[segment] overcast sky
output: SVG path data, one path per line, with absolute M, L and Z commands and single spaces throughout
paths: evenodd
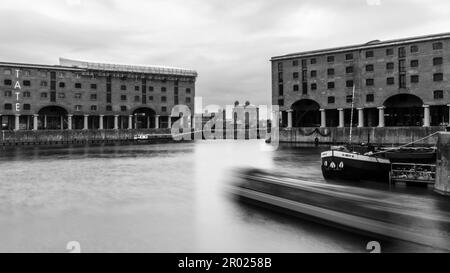
M 197 96 L 202 96 L 205 104 L 231 105 L 236 99 L 242 102 L 249 100 L 255 105 L 270 104 L 271 90 L 270 57 L 289 53 L 365 42 L 376 39 L 382 40 L 445 32 L 450 32 L 450 0 L 220 0 L 1 0 L 0 9 L 0 61 L 57 64 L 59 57 L 71 58 L 99 62 L 146 65 L 161 65 L 194 69 L 198 71 Z

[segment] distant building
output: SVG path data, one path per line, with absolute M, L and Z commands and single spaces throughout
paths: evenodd
M 350 125 L 353 87 L 355 87 L 354 108 L 354 125 L 360 127 L 411 126 L 437 126 L 449 123 L 450 89 L 450 33 L 386 41 L 374 41 L 364 44 L 290 54 L 272 58 L 272 97 L 274 105 L 279 105 L 282 112 L 282 125 L 289 127 L 344 127 Z
M 60 59 L 60 65 L 43 65 L 0 62 L 0 119 L 2 129 L 27 130 L 114 129 L 151 128 L 166 128 L 171 126 L 170 117 L 173 106 L 180 104 L 187 105 L 193 113 L 194 107 L 195 85 L 197 73 L 192 70 L 158 67 L 118 65 L 114 64 L 103 64 Z

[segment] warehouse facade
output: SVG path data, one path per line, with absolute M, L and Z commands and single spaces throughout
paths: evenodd
M 187 105 L 192 111 L 194 108 L 195 84 L 197 73 L 192 70 L 146 66 L 134 66 L 85 62 L 65 59 L 60 59 L 60 65 L 43 65 L 0 62 L 0 118 L 2 130 L 68 130 L 83 129 L 87 130 L 124 129 L 170 128 L 176 117 L 171 117 L 172 108 L 176 105 Z
M 441 126 L 449 123 L 450 91 L 450 33 L 440 34 L 386 41 L 375 40 L 365 44 L 290 54 L 272 58 L 272 104 L 280 106 L 282 127 L 348 127 L 353 119 L 353 126 L 362 127 L 372 127 Z

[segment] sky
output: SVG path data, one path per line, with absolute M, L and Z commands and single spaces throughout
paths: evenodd
M 450 1 L 446 0 L 247 0 L 36 0 L 1 0 L 0 9 L 0 61 L 48 64 L 58 64 L 58 58 L 62 57 L 97 62 L 143 65 L 157 65 L 195 69 L 199 74 L 196 85 L 196 96 L 202 96 L 204 105 L 231 105 L 237 100 L 243 103 L 248 100 L 255 105 L 271 105 L 271 57 L 291 53 L 345 45 L 364 43 L 375 39 L 384 40 L 446 32 L 450 32 Z

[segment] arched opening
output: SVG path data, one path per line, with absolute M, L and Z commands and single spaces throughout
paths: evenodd
M 155 119 L 156 113 L 153 109 L 149 108 L 138 108 L 133 112 L 134 122 L 134 128 L 139 129 L 146 129 L 155 128 Z
M 386 108 L 385 113 L 385 120 L 386 126 L 394 127 L 411 126 L 422 126 L 423 124 L 424 111 L 423 110 L 423 101 L 418 97 L 414 95 L 408 94 L 398 94 L 400 95 L 395 95 L 386 100 L 384 104 Z
M 62 130 L 67 128 L 67 117 L 68 113 L 64 108 L 57 106 L 50 106 L 42 108 L 38 113 L 39 115 L 38 122 L 38 129 L 45 130 Z
M 320 105 L 316 102 L 308 99 L 297 101 L 297 102 L 293 104 L 291 108 L 293 111 L 293 127 L 320 127 L 321 123 Z

